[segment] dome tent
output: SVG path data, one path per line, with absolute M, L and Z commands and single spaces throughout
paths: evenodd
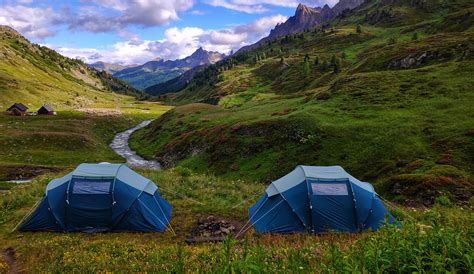
M 249 210 L 250 221 L 258 233 L 272 232 L 279 233 L 306 232 L 318 233 L 333 230 L 349 232 L 356 232 L 370 229 L 374 231 L 379 229 L 387 217 L 389 223 L 394 223 L 395 219 L 387 210 L 374 190 L 372 185 L 358 180 L 349 174 L 341 166 L 298 166 L 295 170 L 270 184 L 261 198 Z
M 72 172 L 61 178 L 55 179 L 48 183 L 45 193 L 37 208 L 19 227 L 19 231 L 63 231 L 67 232 L 80 231 L 125 231 L 162 232 L 168 225 L 172 208 L 170 204 L 163 199 L 157 191 L 157 187 L 153 182 L 130 169 L 124 164 L 116 164 L 102 163 L 100 164 L 81 164 Z

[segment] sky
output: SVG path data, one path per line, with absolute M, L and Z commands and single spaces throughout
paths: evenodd
M 0 0 L 0 25 L 11 26 L 33 42 L 49 47 L 68 57 L 81 59 L 88 63 L 101 61 L 126 65 L 139 64 L 159 58 L 172 60 L 187 57 L 200 47 L 210 51 L 217 51 L 227 54 L 249 44 L 253 43 L 266 36 L 277 23 L 283 22 L 294 13 L 299 2 L 312 7 L 327 5 L 332 6 L 339 0 L 181 0 L 71 0 L 67 1 L 53 0 Z

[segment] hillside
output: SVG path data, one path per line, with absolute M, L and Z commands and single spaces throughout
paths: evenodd
M 131 67 L 135 67 L 137 65 L 132 65 L 126 66 L 118 64 L 102 62 L 103 61 L 99 61 L 88 65 L 91 67 L 99 71 L 105 71 L 108 73 L 113 75 L 115 73 L 124 69 Z
M 9 27 L 0 25 L 0 109 L 5 108 L 11 104 L 20 101 L 25 104 L 38 105 L 47 103 L 60 107 L 82 107 L 112 102 L 118 93 L 135 96 L 140 96 L 141 93 L 124 82 L 115 78 L 104 72 L 99 72 L 90 68 L 79 60 L 72 59 L 62 56 L 49 48 L 31 43 L 17 32 Z
M 164 60 L 160 59 L 148 62 L 143 65 L 128 67 L 118 71 L 114 72 L 114 76 L 128 82 L 131 85 L 140 90 L 145 90 L 150 87 L 153 90 L 153 86 L 180 76 L 182 74 L 188 70 L 200 66 L 213 64 L 223 59 L 225 55 L 220 53 L 207 51 L 202 48 L 198 48 L 192 55 L 182 59 L 172 60 Z
M 257 49 L 237 54 L 198 73 L 182 91 L 164 96 L 166 100 L 180 104 L 201 102 L 179 107 L 158 119 L 148 127 L 133 136 L 132 147 L 148 157 L 157 159 L 167 166 L 177 166 L 204 173 L 210 172 L 224 177 L 266 181 L 275 179 L 291 170 L 298 164 L 317 165 L 341 165 L 357 177 L 375 184 L 380 193 L 403 202 L 431 205 L 439 195 L 460 202 L 469 200 L 473 192 L 474 170 L 474 118 L 471 110 L 474 103 L 473 85 L 474 58 L 472 51 L 474 37 L 473 18 L 474 4 L 470 1 L 402 1 L 383 0 L 366 2 L 354 10 L 345 12 L 322 26 L 304 32 L 286 36 L 264 44 Z
M 202 64 L 202 66 L 198 66 L 188 70 L 179 76 L 165 82 L 155 85 L 149 87 L 145 89 L 144 92 L 153 96 L 158 96 L 163 95 L 169 93 L 174 93 L 179 91 L 186 87 L 186 86 L 195 76 L 198 72 L 203 70 L 207 66 Z
M 342 0 L 338 2 L 331 8 L 327 5 L 320 7 L 312 8 L 302 4 L 299 4 L 294 15 L 289 18 L 286 22 L 276 25 L 274 29 L 271 30 L 270 34 L 254 44 L 243 47 L 236 53 L 241 53 L 245 51 L 257 48 L 263 44 L 284 36 L 308 30 L 313 28 L 318 25 L 322 25 L 327 21 L 348 10 L 355 8 L 364 2 L 364 0 Z

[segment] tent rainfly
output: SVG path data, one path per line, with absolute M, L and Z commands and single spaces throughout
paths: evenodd
M 358 232 L 368 230 L 377 231 L 386 219 L 388 223 L 396 223 L 392 215 L 388 212 L 371 184 L 359 181 L 348 173 L 340 166 L 298 166 L 292 172 L 270 184 L 261 198 L 249 210 L 250 221 L 258 233 L 285 233 L 302 232 L 319 233 L 329 231 Z
M 157 186 L 150 180 L 138 174 L 123 164 L 116 164 L 102 163 L 100 164 L 81 164 L 72 172 L 61 178 L 52 180 L 47 186 L 45 194 L 35 210 L 19 227 L 19 231 L 62 231 L 67 232 L 82 231 L 86 232 L 117 231 L 161 232 L 166 229 L 169 222 L 172 208 L 170 204 L 161 197 L 157 190 Z

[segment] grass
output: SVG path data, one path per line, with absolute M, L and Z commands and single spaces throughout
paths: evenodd
M 168 167 L 184 167 L 198 173 L 212 173 L 225 178 L 264 181 L 274 180 L 289 172 L 298 164 L 315 165 L 340 165 L 357 177 L 375 184 L 383 194 L 397 199 L 412 200 L 424 204 L 433 204 L 437 196 L 447 195 L 451 200 L 466 202 L 473 193 L 473 140 L 474 118 L 471 110 L 474 100 L 472 91 L 474 66 L 472 55 L 468 49 L 473 46 L 473 34 L 466 25 L 468 12 L 460 12 L 458 8 L 471 9 L 472 3 L 462 0 L 446 5 L 435 5 L 431 2 L 422 8 L 416 3 L 405 1 L 394 3 L 392 9 L 384 8 L 385 12 L 393 12 L 392 16 L 374 16 L 382 12 L 375 2 L 368 3 L 340 18 L 333 19 L 324 33 L 319 28 L 264 44 L 252 51 L 240 53 L 201 73 L 183 90 L 166 98 L 177 104 L 200 102 L 179 107 L 132 135 L 131 147 L 145 157 L 158 159 Z M 334 57 L 341 60 L 342 70 L 334 74 L 332 66 L 324 67 Z M 403 67 L 401 60 L 421 57 L 419 64 Z M 309 59 L 309 70 L 304 69 L 305 54 Z M 362 33 L 356 34 L 357 23 L 361 23 Z M 255 63 L 255 55 L 267 57 Z M 463 176 L 454 175 L 448 170 L 454 170 Z M 204 101 L 217 106 L 202 105 Z M 431 170 L 442 170 L 434 175 Z M 419 38 L 412 39 L 415 32 Z
M 388 226 L 375 233 L 309 235 L 305 234 L 287 235 L 257 235 L 251 231 L 240 240 L 226 239 L 223 243 L 188 245 L 183 244 L 198 216 L 215 215 L 243 221 L 247 218 L 246 209 L 258 198 L 253 195 L 263 192 L 265 185 L 249 182 L 225 180 L 211 176 L 190 174 L 179 170 L 170 170 L 162 172 L 139 171 L 156 182 L 162 195 L 174 206 L 171 224 L 177 233 L 177 237 L 166 233 L 109 233 L 103 234 L 63 233 L 19 233 L 10 231 L 29 209 L 43 194 L 46 183 L 57 175 L 44 175 L 28 185 L 19 186 L 6 195 L 0 196 L 0 248 L 13 247 L 16 251 L 17 266 L 24 272 L 93 271 L 109 271 L 128 272 L 132 271 L 171 272 L 252 272 L 372 272 L 468 272 L 472 271 L 473 245 L 472 211 L 458 208 L 448 208 L 438 205 L 431 209 L 421 210 L 397 209 L 393 212 L 402 223 L 402 228 Z M 182 196 L 177 196 L 170 192 L 178 192 L 203 203 L 199 205 Z M 236 204 L 244 199 L 248 201 L 233 209 Z
M 16 184 L 18 183 L 7 182 L 0 182 L 0 190 L 8 190 L 18 185 Z
M 84 162 L 123 162 L 122 158 L 114 153 L 108 146 L 115 133 L 129 128 L 146 119 L 154 119 L 171 108 L 157 103 L 143 102 L 138 102 L 128 99 L 114 107 L 110 104 L 102 106 L 101 111 L 121 111 L 104 116 L 97 115 L 65 109 L 57 109 L 58 115 L 52 116 L 33 116 L 19 117 L 0 114 L 0 125 L 2 132 L 0 139 L 0 179 L 9 179 L 20 176 L 30 176 L 38 172 L 34 170 L 66 169 Z
M 57 108 L 66 108 L 95 107 L 119 100 L 127 100 L 128 96 L 121 95 L 126 94 L 137 97 L 140 93 L 123 82 L 91 69 L 81 61 L 64 57 L 52 50 L 32 43 L 15 31 L 3 26 L 0 29 L 0 53 L 2 57 L 0 64 L 0 109 L 5 111 L 12 103 L 21 102 L 30 107 L 30 111 L 34 111 L 45 102 Z

